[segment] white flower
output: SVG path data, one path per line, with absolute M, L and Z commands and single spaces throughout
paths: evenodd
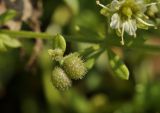
M 124 31 L 125 31 L 130 35 L 136 37 L 136 32 L 137 28 L 136 24 L 136 20 L 133 20 L 129 19 L 129 20 L 124 22 L 122 26 L 124 26 Z
M 111 3 L 106 6 L 105 6 L 98 1 L 97 0 L 97 4 L 104 8 L 102 9 L 104 10 L 108 10 L 105 12 L 110 13 L 109 15 L 111 19 L 110 23 L 110 27 L 113 29 L 119 30 L 118 31 L 121 35 L 121 43 L 124 44 L 124 40 L 123 38 L 124 32 L 125 32 L 131 36 L 137 37 L 136 36 L 136 32 L 137 28 L 144 28 L 144 29 L 149 27 L 150 26 L 155 26 L 152 24 L 147 22 L 148 16 L 145 15 L 145 13 L 148 7 L 154 5 L 158 3 L 154 3 L 146 4 L 145 5 L 144 0 L 113 0 Z M 107 13 L 106 15 L 108 15 Z

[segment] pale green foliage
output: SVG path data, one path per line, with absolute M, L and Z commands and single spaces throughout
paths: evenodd
M 0 51 L 6 51 L 8 47 L 13 48 L 17 48 L 21 46 L 21 43 L 16 39 L 12 38 L 5 34 L 0 34 Z
M 78 6 L 79 2 L 78 0 L 64 0 L 66 3 L 71 9 L 74 14 L 77 14 L 79 11 L 79 4 Z
M 8 21 L 12 19 L 16 16 L 16 11 L 12 10 L 7 10 L 6 12 L 0 15 L 0 25 L 2 25 L 6 23 Z

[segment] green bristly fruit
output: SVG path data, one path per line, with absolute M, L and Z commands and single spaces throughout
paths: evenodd
M 72 82 L 68 77 L 62 68 L 58 67 L 55 67 L 53 71 L 52 72 L 52 76 L 51 77 L 52 83 L 56 89 L 57 88 L 59 90 L 64 91 L 71 87 L 72 83 Z
M 76 79 L 82 79 L 86 73 L 87 72 L 87 68 L 86 68 L 84 63 L 82 59 L 76 54 L 71 54 L 69 55 L 64 58 L 63 67 L 68 76 L 72 79 L 78 80 Z

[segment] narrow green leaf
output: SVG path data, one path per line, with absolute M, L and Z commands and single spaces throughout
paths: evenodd
M 85 67 L 86 65 L 87 69 L 91 69 L 94 65 L 97 59 L 101 54 L 101 53 L 105 51 L 101 50 L 98 50 L 100 51 L 97 51 L 86 58 Z
M 90 59 L 85 62 L 85 67 L 86 65 L 87 69 L 91 69 L 94 65 L 96 60 L 95 58 L 92 58 Z
M 3 52 L 7 50 L 4 44 L 2 39 L 0 37 L 0 52 Z
M 63 36 L 59 34 L 57 34 L 53 39 L 53 49 L 58 49 L 58 48 L 63 50 L 64 53 L 66 49 L 66 42 Z
M 90 55 L 94 53 L 96 51 L 100 49 L 100 47 L 96 45 L 89 47 L 82 50 L 78 52 L 79 54 L 85 58 L 86 58 Z
M 96 60 L 100 55 L 103 51 L 101 50 L 99 46 L 95 45 L 96 46 L 92 46 L 82 50 L 78 52 L 80 55 L 81 57 L 82 55 L 85 60 L 85 66 L 88 68 L 86 69 L 91 69 L 94 65 Z
M 7 10 L 6 12 L 0 15 L 0 25 L 2 25 L 6 22 L 12 19 L 16 16 L 16 11 L 12 10 Z
M 120 58 L 120 57 L 110 50 L 108 50 L 108 56 L 110 65 L 115 75 L 125 80 L 128 80 L 129 78 L 129 71 L 127 67 Z

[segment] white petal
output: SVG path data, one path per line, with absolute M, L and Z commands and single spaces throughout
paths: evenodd
M 116 12 L 115 15 L 114 13 L 111 19 L 110 27 L 114 29 L 119 29 L 121 25 L 121 21 L 119 16 Z
M 129 35 L 133 36 L 134 35 L 135 37 L 137 28 L 136 24 L 136 21 L 134 20 L 130 20 L 126 21 L 123 23 L 124 27 L 124 29 Z

